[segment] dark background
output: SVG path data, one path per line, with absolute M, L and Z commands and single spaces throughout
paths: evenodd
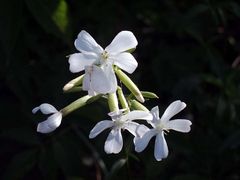
M 64 179 L 71 180 L 94 179 L 154 179 L 189 180 L 211 180 L 215 179 L 240 180 L 239 166 L 240 162 L 240 75 L 239 71 L 240 59 L 239 53 L 240 45 L 240 5 L 238 0 L 200 0 L 196 1 L 178 0 L 164 0 L 160 1 L 142 0 L 129 1 L 99 0 L 92 1 L 86 0 L 1 0 L 0 11 L 0 165 L 0 179 Z M 132 138 L 128 133 L 124 133 L 124 147 L 121 153 L 117 155 L 106 155 L 102 148 L 108 132 L 103 133 L 93 140 L 88 139 L 89 132 L 96 122 L 107 118 L 107 103 L 101 100 L 81 109 L 64 118 L 60 127 L 53 133 L 45 135 L 36 132 L 37 123 L 47 117 L 30 114 L 32 108 L 46 101 L 59 109 L 85 94 L 83 93 L 63 94 L 62 87 L 67 82 L 78 75 L 70 73 L 67 55 L 77 52 L 73 44 L 75 38 L 82 29 L 88 31 L 101 46 L 106 47 L 120 30 L 130 30 L 136 35 L 139 44 L 134 54 L 139 63 L 139 67 L 130 77 L 139 85 L 140 89 L 156 92 L 160 99 L 146 102 L 148 109 L 158 104 L 162 112 L 170 102 L 180 99 L 186 102 L 188 106 L 179 116 L 189 118 L 193 123 L 191 132 L 187 134 L 172 132 L 166 136 L 169 147 L 170 153 L 167 159 L 160 162 L 155 161 L 153 154 L 153 140 L 145 151 L 139 154 L 134 152 Z

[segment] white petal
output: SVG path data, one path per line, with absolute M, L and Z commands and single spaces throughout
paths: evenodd
M 151 113 L 153 116 L 153 120 L 152 121 L 148 121 L 148 123 L 152 125 L 154 128 L 155 126 L 159 121 L 160 120 L 159 115 L 159 110 L 158 106 L 155 106 L 155 107 L 151 109 Z
M 141 138 L 137 138 L 135 142 L 135 150 L 136 152 L 140 152 L 144 150 L 147 146 L 152 137 L 156 135 L 157 133 L 158 132 L 154 129 L 151 129 L 145 133 Z
M 123 52 L 123 53 L 118 54 L 112 57 L 113 59 L 114 64 L 125 71 L 131 74 L 132 73 L 134 72 L 138 65 L 138 64 L 135 58 L 131 54 L 127 52 Z
M 86 72 L 83 78 L 83 83 L 82 88 L 84 91 L 88 91 L 88 95 L 90 96 L 94 96 L 98 94 L 92 89 L 91 84 L 90 74 L 85 71 Z
M 126 51 L 130 49 L 132 49 L 136 47 L 138 43 L 136 39 L 136 38 L 132 32 L 128 31 L 121 31 L 121 32 L 117 34 L 111 43 L 111 44 L 106 47 L 105 50 L 110 53 L 118 53 Z
M 69 62 L 70 66 L 69 68 L 72 73 L 74 73 L 82 71 L 85 69 L 85 66 L 89 66 L 93 64 L 96 60 L 98 58 L 96 54 L 91 53 L 87 54 L 80 53 L 77 53 L 70 55 Z
M 167 109 L 165 111 L 161 118 L 162 123 L 163 122 L 165 122 L 169 121 L 169 119 L 181 111 L 186 107 L 186 104 L 185 103 L 180 101 L 181 100 L 176 100 L 178 101 L 175 101 L 169 105 Z
M 93 70 L 91 74 L 91 86 L 94 91 L 101 94 L 105 94 L 111 92 L 112 90 L 112 85 L 105 73 L 102 68 L 99 67 L 94 65 L 93 68 Z
M 82 89 L 85 91 L 91 91 L 91 75 L 93 70 L 93 66 L 86 66 L 85 69 L 85 73 L 83 78 L 83 82 Z
M 98 93 L 91 89 L 88 90 L 88 95 L 91 96 L 96 96 Z
M 89 138 L 94 138 L 98 135 L 103 131 L 108 128 L 112 127 L 114 123 L 113 122 L 113 121 L 108 120 L 104 120 L 99 122 L 95 125 L 95 126 L 91 131 L 89 135 Z
M 120 152 L 123 146 L 123 141 L 121 133 L 121 129 L 112 129 L 108 136 L 106 141 L 105 144 L 104 149 L 107 154 L 113 153 L 116 154 Z
M 117 88 L 117 80 L 115 74 L 113 70 L 113 68 L 111 64 L 107 64 L 103 66 L 103 71 L 104 71 L 106 76 L 108 80 L 108 82 L 110 85 L 110 89 L 108 93 L 112 93 L 116 92 Z
M 128 130 L 132 135 L 137 136 L 136 132 L 137 133 L 136 131 L 139 125 L 138 123 L 130 121 L 130 122 L 125 123 L 124 125 L 124 129 Z
M 41 104 L 40 106 L 36 107 L 32 110 L 33 115 L 34 114 L 39 110 L 44 114 L 49 114 L 58 112 L 57 109 L 50 104 L 46 103 Z
M 32 110 L 33 115 L 34 114 L 38 111 L 39 111 L 40 107 L 39 109 L 39 106 L 38 106 L 33 109 Z
M 83 30 L 78 34 L 78 36 L 76 40 L 75 40 L 74 44 L 77 49 L 82 52 L 93 52 L 98 53 L 98 54 L 102 52 L 103 50 L 99 44 L 97 44 L 97 43 L 90 34 Z
M 176 120 L 172 120 L 166 123 L 166 128 L 181 132 L 189 132 L 191 128 L 192 127 L 190 127 L 192 123 L 191 122 L 191 121 L 184 119 L 174 119 Z
M 142 124 L 138 126 L 136 130 L 136 132 L 137 136 L 142 137 L 146 132 L 150 130 L 148 127 Z
M 48 119 L 38 124 L 37 128 L 37 132 L 45 133 L 49 133 L 53 131 L 58 127 L 60 126 L 62 118 L 62 114 L 59 112 L 58 112 L 54 114 L 49 117 L 48 118 Z
M 132 111 L 123 116 L 122 115 L 122 120 L 128 121 L 129 120 L 152 120 L 152 118 L 153 118 L 151 113 L 149 112 L 137 110 L 133 110 L 135 111 Z
M 156 137 L 154 151 L 154 155 L 157 161 L 161 161 L 162 159 L 167 157 L 168 155 L 168 147 L 164 137 L 164 132 L 161 132 L 163 133 L 157 135 Z
M 151 109 L 151 113 L 152 113 L 154 119 L 159 119 L 159 110 L 158 106 L 155 106 L 155 107 Z
M 86 66 L 85 69 L 85 74 L 83 80 L 83 90 L 88 91 L 88 92 L 90 96 L 94 95 L 98 93 L 104 94 L 108 93 L 111 89 L 111 87 L 107 77 L 104 72 L 103 69 L 97 66 L 93 65 L 94 66 Z

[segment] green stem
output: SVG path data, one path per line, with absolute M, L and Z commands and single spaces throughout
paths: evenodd
M 62 109 L 61 111 L 63 116 L 65 116 L 78 109 L 82 107 L 95 101 L 101 97 L 102 95 L 103 94 L 98 94 L 100 95 L 94 96 L 93 97 L 88 95 L 87 95 L 80 98 L 70 104 Z

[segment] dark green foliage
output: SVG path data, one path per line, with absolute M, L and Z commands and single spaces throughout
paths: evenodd
M 239 165 L 240 161 L 240 59 L 239 53 L 240 43 L 240 4 L 238 0 L 204 0 L 200 1 L 172 0 L 152 1 L 148 0 L 128 1 L 97 0 L 93 1 L 81 0 L 2 0 L 0 7 L 0 112 L 1 116 L 0 137 L 0 179 L 65 179 L 69 180 L 96 179 L 140 179 L 203 180 L 218 179 L 236 180 L 240 179 Z M 32 116 L 31 112 L 32 108 L 44 102 L 48 102 L 54 105 L 59 109 L 83 95 L 82 93 L 63 94 L 62 89 L 65 83 L 77 76 L 69 72 L 68 62 L 66 56 L 77 51 L 72 43 L 82 29 L 88 31 L 104 48 L 120 30 L 131 30 L 137 37 L 139 44 L 134 53 L 139 65 L 134 75 L 129 75 L 141 90 L 155 92 L 160 99 L 150 99 L 145 104 L 149 109 L 158 104 L 162 113 L 171 101 L 178 99 L 186 102 L 188 106 L 179 116 L 189 118 L 193 123 L 190 134 L 183 134 L 172 132 L 166 136 L 170 152 L 169 157 L 161 162 L 156 162 L 153 156 L 153 140 L 145 151 L 139 154 L 135 153 L 130 134 L 124 133 L 124 149 L 119 155 L 106 155 L 102 148 L 108 132 L 104 132 L 93 140 L 88 139 L 89 132 L 96 122 L 107 118 L 108 109 L 103 99 L 78 110 L 65 118 L 59 128 L 53 133 L 45 135 L 36 132 L 37 122 L 45 117 Z

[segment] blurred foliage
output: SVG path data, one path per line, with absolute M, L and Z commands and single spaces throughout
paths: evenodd
M 92 1 L 78 0 L 2 0 L 0 8 L 0 51 L 1 55 L 0 76 L 0 110 L 1 114 L 0 139 L 0 179 L 63 179 L 72 180 L 95 179 L 145 179 L 198 180 L 221 179 L 236 180 L 240 179 L 239 167 L 240 161 L 240 57 L 239 53 L 240 45 L 240 4 L 238 0 L 211 0 L 183 1 L 171 0 L 154 1 L 149 0 L 127 1 L 98 0 Z M 162 111 L 173 100 L 180 99 L 186 102 L 189 106 L 180 116 L 189 118 L 193 122 L 192 131 L 188 134 L 170 133 L 167 137 L 170 153 L 169 157 L 161 162 L 156 162 L 153 156 L 153 141 L 144 152 L 139 154 L 135 153 L 132 143 L 132 137 L 126 133 L 124 137 L 125 144 L 122 152 L 117 155 L 106 155 L 103 150 L 103 144 L 106 138 L 107 131 L 92 141 L 88 139 L 89 131 L 97 121 L 107 118 L 107 111 L 106 103 L 101 101 L 80 109 L 64 119 L 61 126 L 53 133 L 47 135 L 36 133 L 36 127 L 39 117 L 31 115 L 31 109 L 43 102 L 48 102 L 61 108 L 82 95 L 78 93 L 68 94 L 62 94 L 62 86 L 77 75 L 69 73 L 66 56 L 77 51 L 72 43 L 81 29 L 87 30 L 101 45 L 106 46 L 120 30 L 132 30 L 137 37 L 139 44 L 134 54 L 139 63 L 139 67 L 132 78 L 143 90 L 153 91 L 159 96 L 159 100 L 151 100 L 146 103 L 149 108 L 157 104 Z

